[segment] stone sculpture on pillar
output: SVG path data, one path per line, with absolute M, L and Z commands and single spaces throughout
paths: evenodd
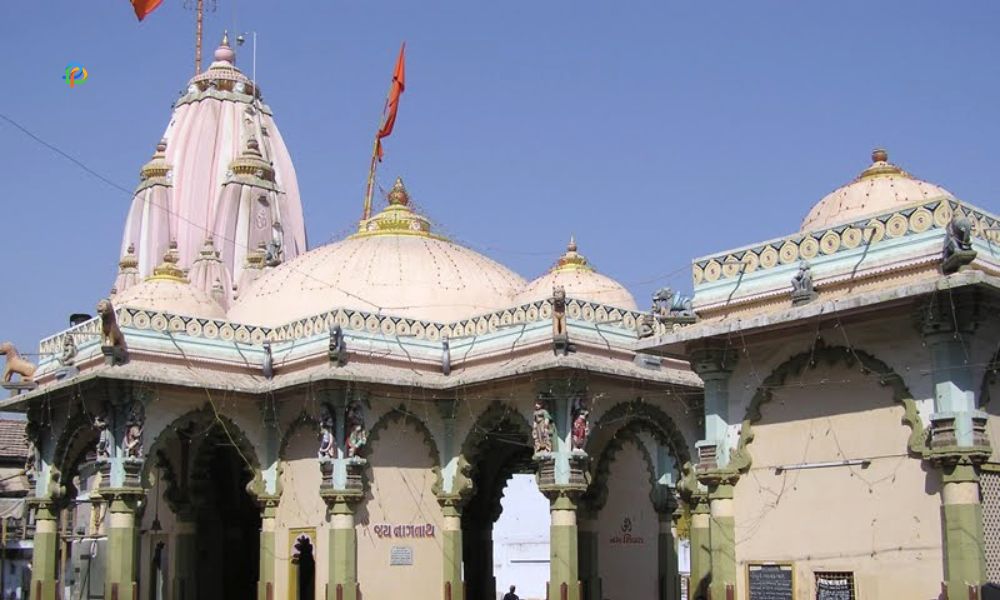
M 321 460 L 328 460 L 336 457 L 336 446 L 334 429 L 335 425 L 334 419 L 328 408 L 324 406 L 321 410 L 320 429 L 321 429 L 320 440 L 320 446 L 318 452 L 318 458 Z
M 589 416 L 590 412 L 583 397 L 579 396 L 574 400 L 573 411 L 572 439 L 574 451 L 584 451 L 585 446 L 590 433 Z
M 343 330 L 340 324 L 336 324 L 330 329 L 330 334 L 328 353 L 329 360 L 337 366 L 343 366 L 346 362 L 346 347 Z
M 77 353 L 77 348 L 74 337 L 72 333 L 66 333 L 63 340 L 63 346 L 61 355 L 57 358 L 60 366 L 55 372 L 56 379 L 63 379 L 74 376 L 79 372 L 75 365 L 75 360 Z
M 107 364 L 111 366 L 122 365 L 128 362 L 128 351 L 125 339 L 118 324 L 115 310 L 109 299 L 103 299 L 97 303 L 97 309 L 101 322 L 102 350 Z
M 362 408 L 360 402 L 356 399 L 352 399 L 347 406 L 347 411 L 345 417 L 345 423 L 349 432 L 345 445 L 348 458 L 356 458 L 367 442 L 367 432 L 365 428 Z
M 533 414 L 532 436 L 535 454 L 546 452 L 550 453 L 553 451 L 552 442 L 552 437 L 554 426 L 553 418 L 547 407 L 547 403 L 544 398 L 538 397 L 535 402 L 535 408 Z
M 97 460 L 106 460 L 110 459 L 112 450 L 114 443 L 113 437 L 109 427 L 105 416 L 98 415 L 94 417 L 93 426 L 98 432 L 98 438 L 96 450 Z

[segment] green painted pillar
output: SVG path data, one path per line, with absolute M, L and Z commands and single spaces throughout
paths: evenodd
M 172 599 L 177 600 L 194 600 L 196 596 L 196 581 L 197 565 L 196 542 L 196 526 L 194 521 L 189 519 L 179 519 L 176 523 L 174 549 L 175 563 L 171 587 Z
M 711 577 L 710 526 L 710 518 L 707 498 L 701 498 L 693 499 L 694 505 L 691 516 L 690 537 L 690 558 L 691 568 L 689 589 L 692 600 L 707 598 L 708 586 Z
M 262 515 L 259 545 L 259 574 L 257 590 L 257 600 L 275 600 L 278 596 L 275 586 L 275 563 L 277 558 L 275 533 L 278 498 L 269 496 L 258 499 L 261 505 Z
M 986 580 L 982 515 L 979 486 L 979 477 L 974 466 L 969 463 L 944 467 L 942 498 L 942 512 L 944 543 L 945 582 L 949 600 L 966 600 L 970 586 L 979 591 Z
M 659 528 L 657 546 L 658 582 L 658 600 L 679 600 L 680 587 L 678 559 L 676 542 L 673 524 L 673 515 L 672 511 L 665 510 L 658 513 L 658 524 Z
M 735 530 L 733 486 L 724 482 L 711 490 L 709 495 L 710 509 L 709 519 L 711 558 L 711 598 L 721 600 L 726 600 L 726 588 L 731 585 L 735 595 L 736 579 Z
M 342 589 L 342 600 L 358 600 L 356 537 L 353 506 L 342 498 L 338 498 L 329 504 L 330 522 L 331 526 L 329 530 L 329 555 L 328 559 L 329 571 L 329 582 L 327 588 L 327 600 L 338 600 L 337 593 L 338 584 Z
M 38 501 L 36 505 L 36 515 L 35 534 L 33 539 L 32 574 L 30 596 L 33 600 L 56 600 L 58 585 L 57 577 L 58 567 L 58 509 L 49 501 Z
M 451 589 L 451 599 L 456 600 L 462 600 L 464 584 L 463 579 L 463 546 L 461 516 L 461 509 L 459 505 L 453 502 L 443 502 L 442 507 L 443 518 L 442 531 L 442 551 L 443 577 L 442 590 Z
M 603 600 L 602 589 L 599 567 L 599 551 L 598 522 L 595 513 L 589 512 L 580 513 L 580 521 L 578 534 L 579 540 L 579 577 L 582 584 L 582 600 Z
M 105 599 L 129 600 L 134 597 L 138 577 L 136 509 L 143 492 L 130 490 L 109 493 L 109 506 L 108 551 L 105 575 Z
M 550 510 L 551 519 L 550 538 L 550 565 L 549 600 L 580 600 L 579 587 L 578 538 L 576 504 L 574 500 L 565 494 L 560 494 L 551 501 Z M 561 594 L 561 589 L 564 583 L 568 591 L 564 598 Z

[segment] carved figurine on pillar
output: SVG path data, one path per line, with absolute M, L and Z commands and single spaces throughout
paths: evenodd
M 352 399 L 348 404 L 345 419 L 345 423 L 349 432 L 345 445 L 348 458 L 356 458 L 367 443 L 367 433 L 364 425 L 364 421 L 362 409 L 360 402 L 356 399 Z
M 586 405 L 586 401 L 582 396 L 578 396 L 574 401 L 573 410 L 574 415 L 572 429 L 572 434 L 573 450 L 583 452 L 590 432 L 589 419 L 590 412 Z
M 336 458 L 335 425 L 334 419 L 328 408 L 324 406 L 321 410 L 320 429 L 321 429 L 320 440 L 320 446 L 318 452 L 318 457 L 321 461 Z
M 105 461 L 110 459 L 112 449 L 114 444 L 113 437 L 105 416 L 98 415 L 94 417 L 93 426 L 98 432 L 98 437 L 96 451 L 97 461 Z
M 39 445 L 39 427 L 37 423 L 29 420 L 25 429 L 25 436 L 28 447 L 24 469 L 25 475 L 28 479 L 29 483 L 34 483 L 41 461 L 41 455 Z
M 553 340 L 553 349 L 556 354 L 568 355 L 570 348 L 566 319 L 566 293 L 563 286 L 555 286 L 553 289 L 553 295 L 551 299 L 552 308 Z
M 547 401 L 540 397 L 535 400 L 535 408 L 533 414 L 532 436 L 534 445 L 534 452 L 537 454 L 545 452 L 550 453 L 553 451 L 552 442 L 552 437 L 554 426 L 554 421 L 547 407 Z
M 956 272 L 962 267 L 972 262 L 977 257 L 977 252 L 972 249 L 972 223 L 970 219 L 959 212 L 952 219 L 947 228 L 943 251 L 942 270 L 943 274 L 950 274 Z
M 816 298 L 817 294 L 815 290 L 809 262 L 804 260 L 799 263 L 799 269 L 793 277 L 791 282 L 792 288 L 792 292 L 791 297 L 793 306 L 809 303 Z
M 105 357 L 106 364 L 113 366 L 122 365 L 128 362 L 128 351 L 125 338 L 118 324 L 115 310 L 109 299 L 102 299 L 98 303 L 96 308 L 101 320 L 102 353 Z
M 124 444 L 125 459 L 141 459 L 143 456 L 142 446 L 143 426 L 142 422 L 136 418 L 131 418 L 127 425 Z
M 68 333 L 64 336 L 62 352 L 58 359 L 60 366 L 55 373 L 56 379 L 63 379 L 74 376 L 79 372 L 75 364 L 75 358 L 77 354 L 77 347 L 72 333 Z

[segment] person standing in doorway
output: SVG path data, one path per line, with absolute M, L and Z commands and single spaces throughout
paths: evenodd
M 504 595 L 503 600 L 519 600 L 519 597 L 515 593 L 515 586 L 511 585 L 508 593 Z

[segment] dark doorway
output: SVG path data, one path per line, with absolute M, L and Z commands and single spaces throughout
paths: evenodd
M 493 528 L 501 512 L 501 499 L 508 480 L 514 473 L 534 473 L 533 449 L 527 423 L 517 416 L 508 414 L 483 428 L 481 437 L 472 449 L 473 465 L 474 494 L 465 506 L 462 517 L 464 573 L 467 600 L 496 600 L 496 582 L 493 570 Z
M 295 554 L 292 559 L 297 571 L 297 592 L 295 600 L 314 600 L 315 594 L 315 566 L 314 549 L 308 537 L 302 536 L 296 540 L 295 548 Z
M 196 462 L 195 497 L 197 512 L 198 583 L 199 597 L 223 600 L 242 600 L 255 597 L 259 570 L 259 536 L 261 521 L 259 509 L 245 487 L 252 478 L 252 468 L 222 429 L 221 425 L 216 425 L 201 444 Z

